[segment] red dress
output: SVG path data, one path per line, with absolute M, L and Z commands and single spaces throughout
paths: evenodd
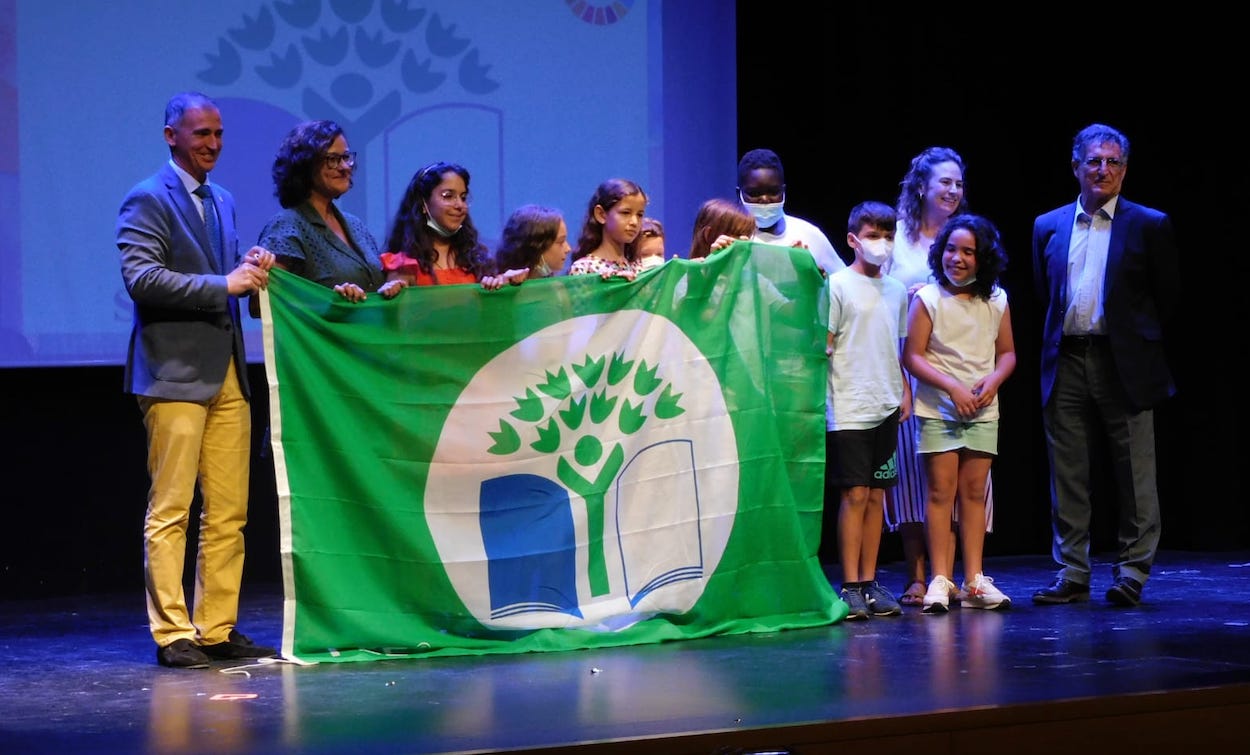
M 461 268 L 437 270 L 437 281 L 433 275 L 422 270 L 418 261 L 401 252 L 397 253 L 385 252 L 380 255 L 383 270 L 387 272 L 401 272 L 415 277 L 415 285 L 421 286 L 459 284 L 473 284 L 479 282 L 474 274 Z

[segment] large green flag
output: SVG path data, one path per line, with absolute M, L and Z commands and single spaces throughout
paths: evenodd
M 699 263 L 675 259 L 631 282 L 590 275 L 535 280 L 491 292 L 472 285 L 409 288 L 389 302 L 374 294 L 358 305 L 302 278 L 275 269 L 261 303 L 279 500 L 285 604 L 282 652 L 291 659 L 325 661 L 558 650 L 639 643 L 830 624 L 847 615 L 817 562 L 824 479 L 825 332 L 823 280 L 807 251 L 742 242 Z

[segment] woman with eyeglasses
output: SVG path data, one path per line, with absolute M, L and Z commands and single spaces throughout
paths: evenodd
M 512 274 L 520 275 L 520 270 L 492 277 L 490 253 L 481 241 L 470 216 L 470 173 L 461 165 L 439 161 L 426 166 L 415 173 L 401 200 L 386 241 L 386 250 L 380 257 L 388 280 L 379 291 L 389 298 L 408 286 L 480 283 L 486 288 L 493 289 L 512 281 Z
M 275 253 L 277 266 L 335 290 L 344 298 L 354 302 L 363 301 L 369 291 L 378 291 L 385 281 L 377 242 L 361 219 L 337 207 L 336 200 L 352 188 L 356 154 L 350 150 L 342 128 L 332 120 L 313 120 L 297 124 L 284 139 L 279 148 L 272 167 L 275 194 L 283 209 L 270 218 L 261 232 L 259 245 Z M 254 298 L 251 313 L 258 314 Z

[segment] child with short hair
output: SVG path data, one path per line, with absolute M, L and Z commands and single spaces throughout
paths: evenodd
M 1012 603 L 983 572 L 985 486 L 998 445 L 998 389 L 1015 368 L 1016 359 L 1006 291 L 996 285 L 1007 261 L 994 224 L 978 215 L 964 214 L 950 217 L 931 247 L 927 261 L 936 281 L 917 290 L 909 311 L 907 336 L 903 358 L 907 370 L 916 377 L 917 447 L 925 466 L 927 479 L 926 534 L 934 574 L 923 601 L 923 613 L 946 613 L 955 587 L 946 573 L 953 561 L 952 544 L 947 533 L 953 507 L 958 504 L 958 522 L 964 577 L 962 606 L 986 609 L 1006 608 Z
M 829 317 L 826 353 L 830 356 L 828 379 L 826 487 L 840 489 L 837 528 L 843 580 L 839 595 L 851 608 L 847 620 L 902 614 L 898 600 L 878 582 L 875 575 L 884 519 L 884 491 L 897 483 L 897 425 L 911 414 L 910 386 L 902 370 L 897 345 L 906 332 L 907 291 L 898 280 L 882 274 L 881 268 L 891 253 L 896 223 L 895 209 L 881 202 L 868 201 L 856 205 L 849 215 L 847 241 L 856 254 L 853 264 L 828 276 Z

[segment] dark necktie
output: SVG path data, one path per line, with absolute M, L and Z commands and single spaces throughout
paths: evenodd
M 210 186 L 206 184 L 202 184 L 193 191 L 197 196 L 201 197 L 203 204 L 205 226 L 212 250 L 220 266 L 220 270 L 224 274 L 228 273 L 229 269 L 223 256 L 223 246 L 217 209 Z

